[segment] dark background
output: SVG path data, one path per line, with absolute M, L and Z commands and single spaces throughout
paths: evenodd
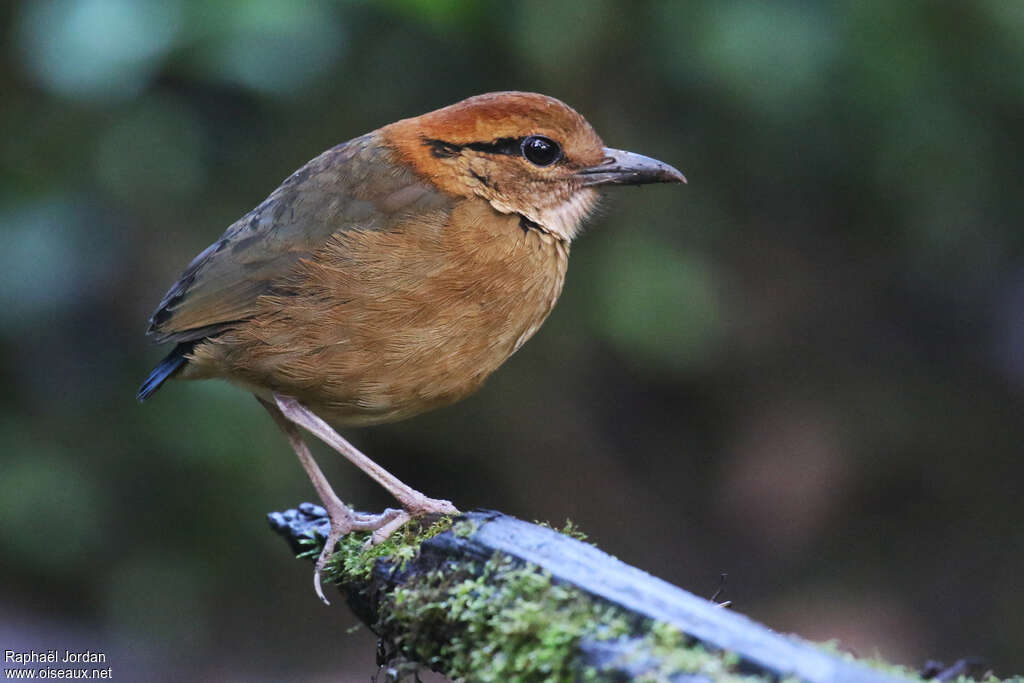
M 153 307 L 187 262 L 296 168 L 325 148 L 379 126 L 488 90 L 523 89 L 555 95 L 586 115 L 609 145 L 658 157 L 684 170 L 691 184 L 614 191 L 575 248 L 563 299 L 541 332 L 469 401 L 405 423 L 345 433 L 394 473 L 432 495 L 559 524 L 569 516 L 609 553 L 708 597 L 728 571 L 726 599 L 773 627 L 917 666 L 927 658 L 986 657 L 1001 675 L 1024 671 L 1024 541 L 1019 498 L 1024 467 L 1024 191 L 1024 3 L 1011 1 L 551 2 L 204 0 L 28 0 L 3 4 L 0 125 L 0 641 L 14 650 L 90 647 L 108 653 L 117 680 L 367 680 L 374 670 L 372 635 L 344 633 L 355 620 L 339 602 L 326 609 L 312 596 L 310 567 L 294 560 L 262 516 L 315 496 L 293 454 L 258 404 L 239 389 L 215 382 L 170 385 L 141 407 L 134 390 L 162 355 L 141 334 Z M 320 446 L 315 451 L 338 492 L 364 509 L 381 509 L 389 500 L 362 475 Z

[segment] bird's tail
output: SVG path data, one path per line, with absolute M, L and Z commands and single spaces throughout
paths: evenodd
M 159 389 L 161 385 L 187 362 L 186 354 L 190 353 L 195 342 L 185 342 L 177 345 L 152 371 L 140 387 L 136 397 L 139 402 L 143 402 Z

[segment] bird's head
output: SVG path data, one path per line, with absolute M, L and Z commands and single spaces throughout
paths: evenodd
M 596 188 L 602 185 L 633 185 L 664 182 L 686 182 L 683 174 L 671 166 L 641 155 L 605 147 L 601 139 L 584 117 L 557 99 L 535 93 L 501 92 L 478 95 L 424 115 L 396 122 L 381 130 L 386 142 L 421 175 L 445 191 L 456 196 L 485 198 L 500 213 L 517 213 L 567 241 L 572 239 L 597 200 Z

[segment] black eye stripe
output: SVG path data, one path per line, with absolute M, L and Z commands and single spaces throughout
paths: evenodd
M 490 154 L 516 156 L 523 156 L 536 165 L 546 166 L 565 158 L 561 148 L 555 141 L 543 136 L 534 135 L 517 138 L 500 138 L 486 142 L 475 142 L 459 144 L 437 139 L 423 138 L 424 144 L 430 147 L 432 155 L 438 158 L 449 158 L 457 156 L 464 149 Z M 527 144 L 536 140 L 542 141 L 551 146 L 553 153 L 542 158 L 536 155 L 532 158 L 527 153 Z
M 489 142 L 476 142 L 465 144 L 463 147 L 475 151 L 493 154 L 508 155 L 520 155 L 523 138 L 500 138 Z
M 523 138 L 501 138 L 488 142 L 477 142 L 467 143 L 462 145 L 438 139 L 423 138 L 423 143 L 431 148 L 432 155 L 439 158 L 449 158 L 459 155 L 463 149 L 469 149 L 475 151 L 492 154 L 511 155 L 520 155 Z
M 431 154 L 437 158 L 451 158 L 459 155 L 462 148 L 458 145 L 442 140 L 436 139 L 422 138 L 425 145 L 431 147 Z

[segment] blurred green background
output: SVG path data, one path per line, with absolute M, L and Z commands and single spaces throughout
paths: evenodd
M 683 169 L 691 184 L 615 191 L 575 247 L 563 299 L 541 332 L 469 401 L 404 423 L 345 433 L 398 476 L 433 495 L 557 523 L 571 516 L 604 550 L 707 597 L 728 571 L 725 599 L 771 626 L 910 664 L 982 655 L 1001 674 L 1024 671 L 1024 530 L 1021 526 L 1024 428 L 1024 3 L 1013 0 L 809 2 L 539 1 L 25 0 L 4 3 L 0 171 L 0 642 L 13 649 L 88 647 L 108 653 L 116 680 L 367 680 L 375 670 L 372 634 L 344 632 L 355 620 L 340 602 L 323 608 L 311 593 L 311 571 L 268 531 L 263 514 L 315 497 L 295 457 L 262 409 L 244 392 L 219 383 L 170 384 L 144 407 L 134 401 L 135 388 L 164 353 L 142 337 L 148 315 L 187 262 L 305 161 L 327 147 L 387 123 L 487 91 L 517 89 L 553 94 L 586 115 L 609 145 L 655 156 Z M 319 459 L 340 494 L 367 510 L 389 501 L 362 475 L 317 445 Z

